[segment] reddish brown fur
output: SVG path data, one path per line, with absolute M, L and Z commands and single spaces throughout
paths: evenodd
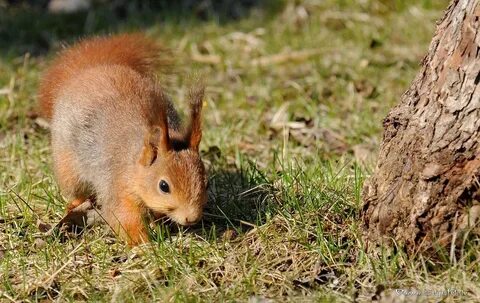
M 141 34 L 123 34 L 110 37 L 99 37 L 82 41 L 78 43 L 73 47 L 63 50 L 43 77 L 39 89 L 39 100 L 41 112 L 44 117 L 51 119 L 53 111 L 54 101 L 60 89 L 66 81 L 75 76 L 80 70 L 99 65 L 123 65 L 131 68 L 145 76 L 149 76 L 153 75 L 156 68 L 167 66 L 169 62 L 165 59 L 160 59 L 159 55 L 165 50 Z
M 110 228 L 123 239 L 131 246 L 135 246 L 142 243 L 148 242 L 148 233 L 143 220 L 144 218 L 145 210 L 137 200 L 132 196 L 126 193 L 119 197 L 119 201 L 117 201 L 117 210 L 114 216 L 111 212 L 106 214 L 105 218 Z M 128 188 L 128 184 L 117 184 L 118 187 Z
M 191 112 L 191 122 L 189 132 L 188 134 L 189 138 L 189 143 L 190 147 L 194 150 L 198 150 L 202 135 L 201 126 L 201 110 L 203 106 L 203 101 L 204 91 L 203 86 L 199 86 L 199 87 L 195 89 L 190 92 Z
M 39 95 L 43 114 L 52 121 L 52 148 L 54 159 L 54 168 L 59 185 L 63 192 L 71 201 L 67 206 L 68 212 L 88 199 L 99 201 L 106 222 L 132 246 L 147 241 L 148 235 L 143 222 L 144 215 L 147 209 L 169 216 L 178 223 L 188 225 L 200 220 L 206 200 L 206 173 L 198 151 L 201 138 L 201 115 L 203 87 L 191 92 L 191 121 L 185 132 L 170 127 L 169 122 L 173 116 L 167 115 L 167 107 L 172 104 L 165 98 L 154 80 L 154 71 L 159 64 L 168 64 L 168 60 L 159 60 L 160 47 L 140 34 L 129 34 L 111 37 L 86 40 L 62 52 L 42 79 Z M 171 190 L 167 195 L 158 190 L 159 180 L 168 180 Z M 86 113 L 96 113 L 98 119 L 88 120 Z M 138 159 L 134 164 L 127 159 Z M 89 132 L 93 126 L 96 132 Z

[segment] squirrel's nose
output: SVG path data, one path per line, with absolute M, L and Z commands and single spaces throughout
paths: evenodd
M 201 212 L 194 210 L 186 209 L 188 210 L 177 209 L 177 210 L 169 214 L 170 217 L 179 224 L 182 225 L 189 226 L 194 224 L 200 221 L 202 217 L 202 212 Z
M 192 225 L 200 221 L 200 217 L 192 217 L 194 216 L 190 217 L 188 216 L 184 218 L 185 225 Z

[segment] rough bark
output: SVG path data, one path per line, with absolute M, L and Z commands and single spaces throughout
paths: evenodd
M 402 98 L 400 104 L 393 108 L 384 121 L 384 133 L 375 173 L 367 182 L 364 189 L 364 201 L 362 216 L 367 238 L 374 241 L 387 238 L 403 244 L 411 252 L 427 249 L 437 244 L 445 246 L 460 236 L 459 232 L 471 231 L 480 214 L 479 192 L 480 162 L 479 140 L 480 136 L 480 34 L 480 0 L 453 0 L 439 23 L 427 55 L 423 60 L 420 72 Z

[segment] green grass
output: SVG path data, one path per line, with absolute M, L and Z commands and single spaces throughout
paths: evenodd
M 142 9 L 130 11 L 132 18 L 120 19 L 104 8 L 67 18 L 61 16 L 46 18 L 36 11 L 20 8 L 0 12 L 0 301 L 95 301 L 128 302 L 175 301 L 182 302 L 213 301 L 266 302 L 272 300 L 298 302 L 367 301 L 380 296 L 390 303 L 405 300 L 458 302 L 478 300 L 480 293 L 479 283 L 478 246 L 473 243 L 453 261 L 447 253 L 443 262 L 424 256 L 408 256 L 396 247 L 367 252 L 361 236 L 361 194 L 363 183 L 373 170 L 382 130 L 382 119 L 397 102 L 414 77 L 447 1 L 396 1 L 304 0 L 279 4 L 269 0 L 232 21 L 213 11 L 204 19 L 188 17 L 188 12 L 142 14 Z M 87 230 L 83 235 L 67 239 L 46 235 L 39 230 L 39 222 L 55 223 L 63 216 L 65 203 L 52 175 L 48 133 L 31 114 L 35 108 L 36 90 L 40 75 L 62 41 L 70 41 L 87 34 L 141 29 L 176 51 L 179 71 L 165 78 L 167 89 L 181 109 L 192 74 L 201 75 L 207 84 L 204 137 L 201 148 L 209 171 L 211 187 L 204 222 L 189 229 L 158 225 L 153 229 L 154 243 L 130 250 L 102 226 Z M 396 289 L 427 291 L 455 290 L 460 293 L 437 297 L 424 295 L 402 297 Z M 32 27 L 28 21 L 37 18 Z

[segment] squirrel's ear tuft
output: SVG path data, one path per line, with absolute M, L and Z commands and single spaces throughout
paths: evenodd
M 186 139 L 188 143 L 190 149 L 198 151 L 200 142 L 202 137 L 201 120 L 201 113 L 203 105 L 204 89 L 204 85 L 199 85 L 191 90 L 189 95 L 190 103 L 190 124 L 187 130 Z
M 170 141 L 168 135 L 168 130 L 165 123 L 164 128 L 157 126 L 153 127 L 147 134 L 144 140 L 144 144 L 139 162 L 144 166 L 148 166 L 152 165 L 155 161 L 159 153 L 161 154 L 170 151 Z

